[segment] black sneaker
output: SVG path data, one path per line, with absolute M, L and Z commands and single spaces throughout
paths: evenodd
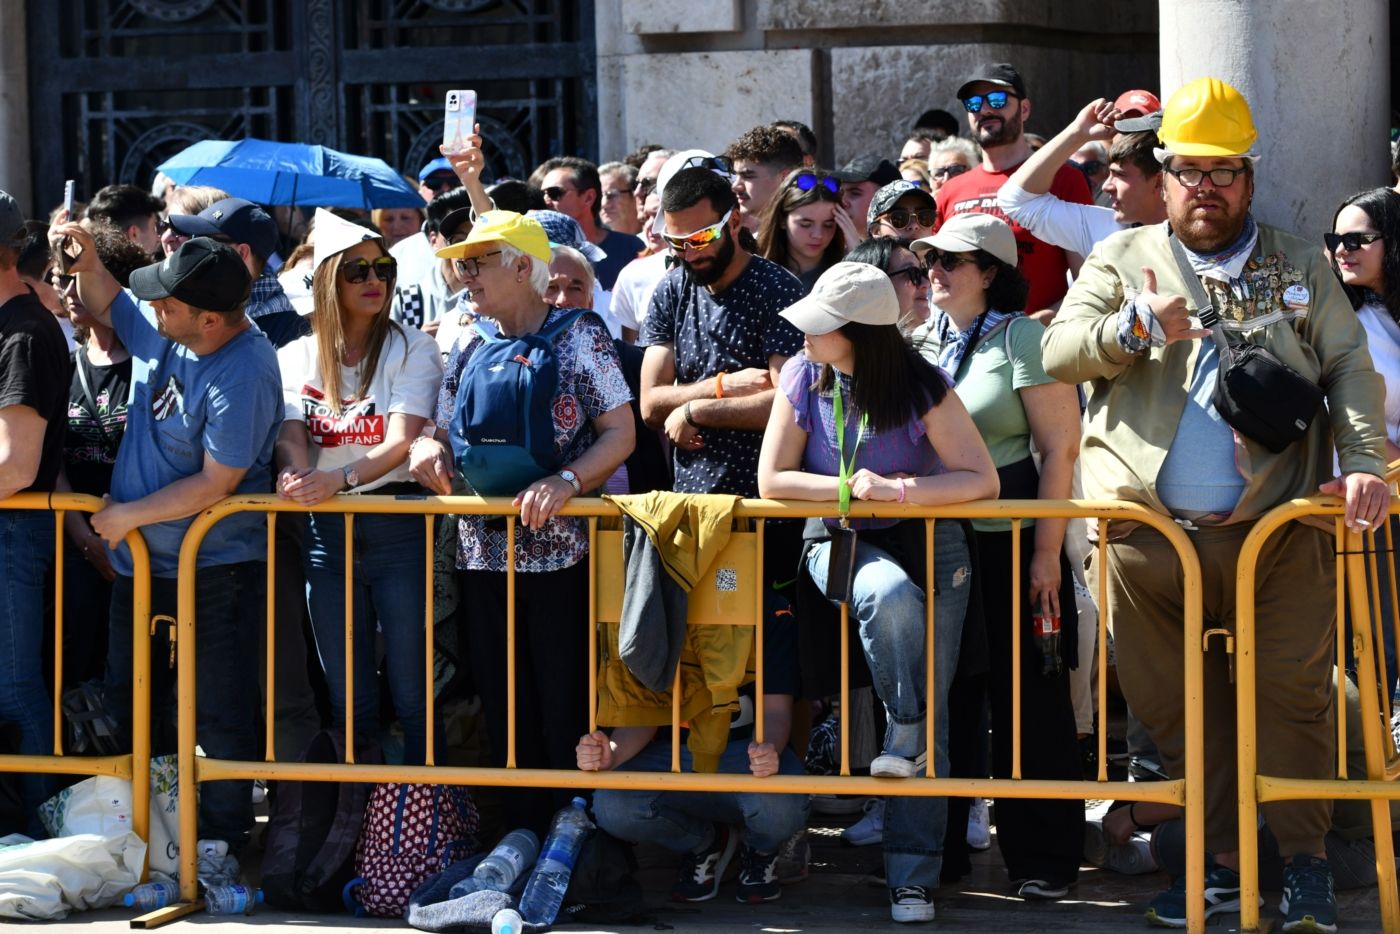
M 935 917 L 935 906 L 928 889 L 921 886 L 901 886 L 890 890 L 891 914 L 893 922 L 912 923 L 933 921 Z
M 1306 854 L 1298 854 L 1284 869 L 1283 893 L 1279 908 L 1284 917 L 1283 932 L 1306 932 L 1310 934 L 1334 934 L 1337 930 L 1337 912 L 1333 879 L 1328 862 Z
M 671 894 L 672 900 L 684 902 L 697 902 L 712 899 L 717 893 L 724 873 L 734 854 L 737 844 L 737 836 L 727 824 L 716 824 L 712 841 L 708 848 L 698 853 L 687 853 L 682 858 Z
M 779 855 L 778 851 L 768 854 L 760 853 L 747 845 L 743 845 L 740 851 L 740 867 L 736 900 L 742 903 L 757 903 L 775 900 L 781 896 L 781 889 L 776 870 Z

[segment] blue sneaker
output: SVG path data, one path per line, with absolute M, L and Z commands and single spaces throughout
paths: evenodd
M 1204 888 L 1205 916 L 1207 920 L 1215 914 L 1240 911 L 1240 880 L 1237 873 L 1212 861 L 1208 865 Z M 1187 927 L 1187 909 L 1186 878 L 1184 874 L 1174 881 L 1170 887 L 1152 900 L 1146 913 L 1146 917 L 1150 924 L 1163 927 L 1182 928 Z
M 1298 854 L 1283 870 L 1283 894 L 1278 908 L 1285 918 L 1282 930 L 1286 932 L 1306 932 L 1310 934 L 1334 934 L 1337 930 L 1337 913 L 1333 880 L 1328 861 L 1305 854 Z

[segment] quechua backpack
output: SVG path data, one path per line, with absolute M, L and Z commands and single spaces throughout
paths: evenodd
M 457 469 L 477 494 L 489 496 L 514 495 L 558 469 L 552 404 L 559 387 L 559 368 L 554 343 L 586 311 L 575 308 L 555 317 L 548 328 L 538 332 L 515 336 L 502 336 L 478 327 L 482 341 L 463 369 L 456 395 L 455 413 L 450 428 L 450 440 Z

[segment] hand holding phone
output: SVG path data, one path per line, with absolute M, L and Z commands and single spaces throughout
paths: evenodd
M 473 89 L 448 90 L 446 96 L 444 114 L 444 125 L 441 150 L 444 155 L 460 154 L 468 149 L 470 137 L 474 134 L 476 118 L 477 94 Z
M 72 220 L 74 207 L 75 193 L 75 180 L 69 179 L 65 182 L 64 199 L 64 209 L 67 220 Z

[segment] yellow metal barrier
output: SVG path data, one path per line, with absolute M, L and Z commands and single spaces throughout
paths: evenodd
M 132 829 L 149 844 L 150 768 L 150 656 L 149 649 L 150 591 L 149 558 L 144 539 L 134 530 L 126 538 L 133 560 L 132 752 L 109 756 L 70 756 L 62 753 L 63 719 L 61 700 L 63 691 L 64 543 L 64 520 L 67 512 L 98 512 L 105 503 L 95 496 L 67 493 L 21 493 L 0 501 L 0 510 L 50 511 L 54 514 L 55 532 L 54 582 L 54 625 L 53 750 L 51 755 L 0 754 L 0 772 L 108 776 L 129 780 L 132 785 Z
M 1172 781 L 1141 783 L 1107 781 L 1104 728 L 1100 732 L 1098 781 L 936 778 L 930 754 L 927 781 L 899 781 L 850 775 L 847 717 L 841 724 L 841 776 L 696 774 L 679 771 L 679 729 L 672 730 L 672 772 L 666 773 L 515 768 L 515 568 L 507 568 L 507 766 L 503 768 L 433 766 L 431 732 L 427 740 L 427 765 L 413 766 L 353 763 L 353 658 L 351 534 L 346 534 L 346 764 L 277 763 L 270 722 L 265 762 L 224 761 L 195 756 L 195 558 L 208 529 L 229 515 L 252 511 L 268 513 L 268 633 L 272 633 L 274 527 L 278 513 L 345 513 L 347 526 L 363 513 L 423 516 L 428 557 L 424 586 L 428 596 L 426 612 L 427 723 L 433 722 L 433 516 L 446 514 L 506 516 L 507 553 L 513 554 L 518 515 L 506 498 L 340 495 L 309 510 L 271 495 L 244 495 L 224 500 L 195 517 L 181 547 L 178 611 L 179 779 L 182 902 L 139 920 L 154 926 L 198 909 L 196 871 L 197 783 L 233 779 L 429 782 L 481 786 L 527 786 L 581 789 L 643 789 L 1067 799 L 1104 798 L 1174 804 L 1184 808 L 1187 839 L 1188 927 L 1204 932 L 1204 816 L 1201 571 L 1193 545 L 1178 524 L 1141 506 L 1120 502 L 1023 500 L 985 501 L 933 508 L 863 502 L 851 503 L 852 518 L 916 518 L 926 520 L 927 574 L 932 579 L 934 521 L 948 519 L 1011 518 L 1016 531 L 1024 519 L 1090 518 L 1099 520 L 1098 561 L 1106 561 L 1108 524 L 1119 521 L 1152 526 L 1172 544 L 1183 567 L 1186 614 L 1183 621 L 1186 718 L 1185 778 Z M 752 568 L 752 585 L 724 599 L 692 600 L 691 621 L 755 626 L 755 739 L 763 741 L 762 574 L 764 520 L 830 516 L 833 504 L 743 500 L 734 513 L 756 525 L 752 533 L 735 533 L 726 556 L 741 572 Z M 598 519 L 619 515 L 615 506 L 600 499 L 575 499 L 564 508 L 562 515 L 588 518 L 590 582 L 589 727 L 596 727 L 597 626 L 619 616 L 621 593 L 621 535 L 599 530 Z M 848 694 L 847 611 L 841 608 L 841 701 L 844 709 Z M 933 704 L 933 599 L 927 600 L 927 696 Z M 1098 653 L 1099 723 L 1106 723 L 1107 652 Z M 1013 560 L 1013 653 L 1019 648 L 1020 568 Z M 1099 644 L 1107 643 L 1106 575 L 1100 575 Z M 1013 750 L 1020 747 L 1019 686 L 1013 683 Z M 673 693 L 672 727 L 679 726 L 679 673 Z M 273 686 L 273 639 L 268 635 L 267 684 Z M 929 748 L 933 747 L 933 711 L 926 717 Z M 1018 751 L 1013 775 L 1020 775 Z
M 1393 622 L 1400 623 L 1394 570 L 1392 524 L 1361 534 L 1344 528 L 1344 505 L 1335 498 L 1316 497 L 1283 503 L 1260 518 L 1242 544 L 1237 571 L 1236 620 L 1238 769 L 1241 899 L 1241 932 L 1260 931 L 1257 829 L 1259 804 L 1291 800 L 1370 799 L 1382 926 L 1385 931 L 1400 931 L 1400 893 L 1397 889 L 1389 801 L 1400 800 L 1400 785 L 1386 763 L 1395 761 L 1395 745 L 1389 729 L 1389 691 L 1379 692 L 1377 682 L 1386 683 L 1380 599 L 1389 596 Z M 1331 519 L 1337 544 L 1336 658 L 1338 671 L 1345 673 L 1344 609 L 1350 608 L 1352 647 L 1356 666 L 1367 776 L 1365 781 L 1347 780 L 1345 704 L 1337 691 L 1337 779 L 1327 780 L 1289 778 L 1259 774 L 1256 737 L 1257 697 L 1255 602 L 1258 559 L 1271 536 L 1291 522 L 1312 517 Z M 1377 582 L 1377 535 L 1384 535 L 1380 548 L 1391 563 L 1388 592 L 1369 593 L 1368 581 Z M 1400 500 L 1392 499 L 1388 515 L 1400 515 Z

